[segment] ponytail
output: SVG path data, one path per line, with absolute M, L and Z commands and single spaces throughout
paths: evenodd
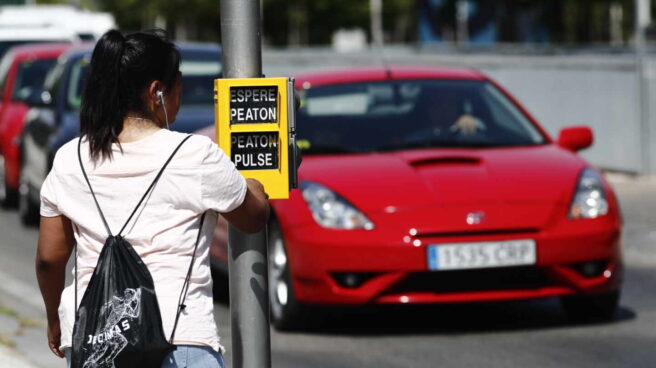
M 92 159 L 96 160 L 99 156 L 106 157 L 111 157 L 111 144 L 117 140 L 118 134 L 122 131 L 124 113 L 120 101 L 120 78 L 119 78 L 122 53 L 125 46 L 125 39 L 121 33 L 115 30 L 110 30 L 101 37 L 94 49 L 84 90 L 80 113 L 80 135 L 88 137 Z
M 118 30 L 110 30 L 103 35 L 97 43 L 93 51 L 88 74 L 82 97 L 80 113 L 80 136 L 86 136 L 89 142 L 91 158 L 95 161 L 100 158 L 112 158 L 112 144 L 118 142 L 118 136 L 123 128 L 123 121 L 129 112 L 150 117 L 141 95 L 152 81 L 158 80 L 168 89 L 172 86 L 179 70 L 180 58 L 179 52 L 167 38 L 164 31 L 158 30 L 139 32 L 123 36 Z

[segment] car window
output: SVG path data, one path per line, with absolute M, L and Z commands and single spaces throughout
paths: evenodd
M 195 56 L 197 57 L 183 55 L 180 69 L 182 76 L 182 106 L 191 105 L 213 105 L 214 101 L 213 83 L 215 79 L 219 77 L 221 73 L 221 64 L 218 58 L 211 59 L 206 56 Z
M 5 88 L 8 75 L 10 69 L 14 59 L 14 53 L 10 52 L 5 54 L 0 62 L 0 95 L 4 95 Z
M 334 89 L 328 88 L 322 88 L 312 91 L 306 101 L 306 111 L 309 116 L 356 116 L 395 115 L 408 113 L 414 107 L 419 89 L 417 85 L 411 83 L 398 85 L 389 83 L 372 83 L 366 84 L 343 85 Z
M 87 73 L 88 73 L 90 59 L 87 57 L 82 57 L 75 61 L 71 68 L 67 93 L 66 100 L 67 107 L 72 110 L 79 110 L 81 104 L 81 100 Z
M 90 33 L 78 33 L 78 37 L 83 41 L 94 41 L 95 39 L 95 38 L 94 34 Z
M 35 88 L 42 88 L 46 75 L 56 62 L 56 58 L 49 58 L 45 59 L 27 60 L 19 64 L 13 88 L 12 96 L 12 100 L 17 101 L 23 101 L 30 95 Z
M 498 124 L 509 130 L 521 135 L 530 135 L 535 141 L 539 142 L 542 138 L 540 134 L 534 127 L 530 121 L 522 114 L 502 92 L 491 84 L 487 84 L 482 94 L 483 100 L 488 107 L 493 118 Z
M 44 85 L 44 89 L 48 91 L 51 95 L 52 101 L 58 101 L 59 95 L 59 86 L 61 85 L 63 74 L 65 70 L 68 58 L 65 55 L 60 56 L 55 65 L 46 75 Z
M 397 80 L 391 81 L 340 84 L 315 87 L 301 91 L 301 107 L 297 115 L 299 146 L 308 153 L 330 153 L 373 152 L 416 148 L 439 147 L 489 147 L 542 144 L 546 141 L 536 128 L 511 101 L 489 82 L 462 80 Z M 468 125 L 470 129 L 462 129 L 463 124 Z

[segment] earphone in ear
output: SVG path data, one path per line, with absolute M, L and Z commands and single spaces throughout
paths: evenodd
M 159 103 L 162 105 L 164 105 L 164 95 L 162 91 L 160 90 L 159 89 L 156 93 L 156 95 L 159 99 Z
M 159 104 L 163 106 L 165 117 L 166 125 L 167 129 L 170 129 L 169 126 L 168 116 L 164 100 L 164 94 L 161 90 L 157 90 L 156 93 L 156 95 L 159 99 Z

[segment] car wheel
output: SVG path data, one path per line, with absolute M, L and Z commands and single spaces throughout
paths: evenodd
M 211 267 L 211 273 L 213 284 L 213 296 L 214 300 L 222 303 L 228 305 L 229 303 L 229 282 L 228 273 L 220 270 L 214 267 Z
M 561 303 L 565 311 L 571 319 L 579 321 L 608 321 L 612 320 L 614 315 L 618 308 L 619 304 L 620 291 L 618 290 L 602 294 L 577 296 L 561 297 Z
M 306 311 L 302 305 L 296 301 L 291 278 L 291 273 L 283 237 L 279 226 L 275 221 L 269 224 L 268 242 L 269 254 L 268 260 L 269 266 L 269 279 L 268 277 L 271 317 L 271 321 L 275 328 L 279 330 L 292 330 L 302 327 Z
M 37 225 L 39 218 L 39 205 L 33 203 L 31 197 L 32 199 L 31 187 L 28 183 L 26 179 L 21 172 L 20 178 L 20 182 L 18 194 L 18 210 L 21 221 L 24 225 L 28 226 Z
M 0 155 L 0 204 L 4 207 L 12 207 L 16 205 L 17 191 L 10 189 L 7 184 L 7 180 L 5 162 L 4 157 Z

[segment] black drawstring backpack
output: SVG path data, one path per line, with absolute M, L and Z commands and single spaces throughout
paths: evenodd
M 151 274 L 130 243 L 121 236 L 126 227 L 160 178 L 164 170 L 179 149 L 191 136 L 187 136 L 175 149 L 158 173 L 117 235 L 112 234 L 92 188 L 84 168 L 80 152 L 81 138 L 78 144 L 78 155 L 80 166 L 108 235 L 102 249 L 95 269 L 75 315 L 71 361 L 71 368 L 120 368 L 125 367 L 160 368 L 165 356 L 176 348 L 172 343 L 180 314 L 185 307 L 184 302 L 187 292 L 205 215 L 201 217 L 200 226 L 188 272 L 180 296 L 174 326 L 168 342 L 164 335 L 160 311 Z M 75 262 L 75 302 L 77 307 L 77 247 Z

